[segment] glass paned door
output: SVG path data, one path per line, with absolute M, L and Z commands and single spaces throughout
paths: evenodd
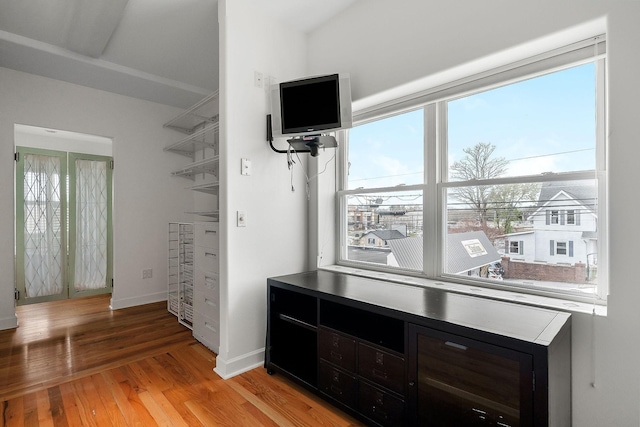
M 107 157 L 29 148 L 17 147 L 18 159 L 16 171 L 16 287 L 18 291 L 18 305 L 111 292 L 112 272 L 112 232 L 111 228 L 112 184 L 111 158 Z
M 66 152 L 19 148 L 16 175 L 16 239 L 17 249 L 16 254 L 17 270 L 16 285 L 19 292 L 18 304 L 22 304 L 67 298 L 66 264 Z
M 75 297 L 100 293 L 107 293 L 111 291 L 112 264 L 111 252 L 111 178 L 110 157 L 96 156 L 69 152 L 69 270 L 70 296 Z

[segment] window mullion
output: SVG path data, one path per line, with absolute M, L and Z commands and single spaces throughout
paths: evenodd
M 440 228 L 442 205 L 437 185 L 441 178 L 440 154 L 438 137 L 446 137 L 446 132 L 441 132 L 442 126 L 441 120 L 443 116 L 439 113 L 443 110 L 437 103 L 427 105 L 424 109 L 425 130 L 424 135 L 425 144 L 424 157 L 424 173 L 425 191 L 423 201 L 423 271 L 427 277 L 435 277 L 442 268 L 438 267 L 441 262 L 440 250 L 442 239 Z

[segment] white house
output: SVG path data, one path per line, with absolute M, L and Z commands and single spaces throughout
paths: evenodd
M 582 263 L 594 268 L 597 263 L 597 217 L 593 206 L 595 198 L 595 186 L 577 185 L 572 182 L 543 183 L 539 196 L 538 207 L 527 219 L 532 225 L 532 230 L 510 234 L 505 236 L 505 254 L 513 260 L 518 260 L 528 262 L 543 262 L 557 264 L 569 264 Z

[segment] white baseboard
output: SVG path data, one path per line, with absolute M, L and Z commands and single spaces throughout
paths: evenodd
M 15 314 L 12 316 L 1 319 L 0 320 L 0 330 L 3 330 L 14 329 L 18 327 L 18 320 L 16 315 Z
M 156 293 L 150 294 L 127 298 L 117 300 L 113 298 L 113 294 L 111 299 L 110 308 L 113 310 L 121 309 L 136 306 L 163 301 L 167 301 L 167 292 L 165 291 Z
M 213 370 L 225 380 L 233 377 L 253 369 L 264 365 L 264 359 L 265 349 L 262 348 L 255 351 L 227 360 L 222 359 L 220 356 L 216 357 L 216 366 Z

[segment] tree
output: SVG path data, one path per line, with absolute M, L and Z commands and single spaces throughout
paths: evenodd
M 496 221 L 498 228 L 502 228 L 504 234 L 513 233 L 512 222 L 522 216 L 521 206 L 525 203 L 530 205 L 536 202 L 540 189 L 540 184 L 536 183 L 524 183 L 522 184 L 509 184 L 493 187 L 489 196 L 490 201 L 496 206 Z
M 491 158 L 496 148 L 493 144 L 481 142 L 470 148 L 462 149 L 466 155 L 462 160 L 453 163 L 450 167 L 450 174 L 451 180 L 462 181 L 469 181 L 495 178 L 504 174 L 507 170 L 508 160 L 502 157 L 495 158 Z M 452 190 L 452 195 L 460 201 L 472 207 L 479 214 L 480 226 L 485 227 L 487 222 L 489 211 L 490 195 L 492 190 L 492 186 L 469 186 L 465 187 L 459 187 Z

